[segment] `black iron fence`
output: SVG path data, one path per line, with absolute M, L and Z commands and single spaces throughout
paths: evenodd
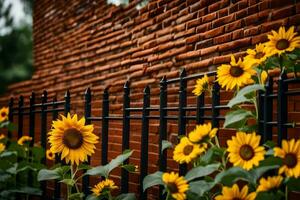
M 123 123 L 122 138 L 122 150 L 129 149 L 130 123 L 131 120 L 141 120 L 140 162 L 140 172 L 139 185 L 142 186 L 143 179 L 148 173 L 148 148 L 149 126 L 149 120 L 154 119 L 159 120 L 159 152 L 159 163 L 158 170 L 162 171 L 166 171 L 167 167 L 167 157 L 166 152 L 162 153 L 160 150 L 162 146 L 162 140 L 167 140 L 167 125 L 170 120 L 178 122 L 178 135 L 182 135 L 186 134 L 187 123 L 192 120 L 196 123 L 202 123 L 210 119 L 213 127 L 219 127 L 219 122 L 226 118 L 220 115 L 220 110 L 228 110 L 228 106 L 220 104 L 220 87 L 217 82 L 213 84 L 211 103 L 207 104 L 205 101 L 205 93 L 198 97 L 195 105 L 187 105 L 187 81 L 203 77 L 205 73 L 189 75 L 188 77 L 184 69 L 178 78 L 170 79 L 162 78 L 160 84 L 159 105 L 150 105 L 150 98 L 151 94 L 149 86 L 145 87 L 143 94 L 143 107 L 130 107 L 130 83 L 126 82 L 124 86 L 123 105 L 123 115 L 118 115 L 110 114 L 109 95 L 109 90 L 105 89 L 103 93 L 102 104 L 102 116 L 92 116 L 92 96 L 90 87 L 85 92 L 85 102 L 84 111 L 87 125 L 99 120 L 102 123 L 101 130 L 101 164 L 104 165 L 108 163 L 108 152 L 109 138 L 108 140 L 110 122 L 117 119 Z M 278 77 L 269 78 L 266 85 L 266 92 L 259 92 L 259 126 L 258 131 L 262 136 L 263 141 L 269 140 L 273 138 L 273 129 L 277 126 L 278 143 L 280 144 L 282 139 L 286 139 L 288 135 L 288 128 L 295 127 L 299 123 L 292 122 L 288 122 L 288 96 L 300 96 L 300 90 L 294 89 L 289 89 L 289 85 L 300 83 L 300 79 L 296 78 L 287 78 L 287 74 L 283 73 Z M 57 101 L 56 97 L 50 101 L 47 97 L 47 92 L 44 91 L 41 98 L 41 103 L 36 103 L 36 95 L 32 92 L 29 105 L 24 105 L 24 100 L 23 96 L 19 96 L 18 106 L 14 106 L 14 100 L 12 97 L 9 103 L 10 114 L 8 119 L 14 123 L 15 115 L 18 119 L 18 135 L 19 139 L 23 135 L 24 116 L 29 114 L 29 135 L 34 139 L 36 135 L 35 130 L 36 125 L 40 126 L 40 133 L 42 147 L 46 148 L 47 142 L 47 119 L 48 113 L 52 113 L 52 119 L 55 120 L 58 116 L 59 112 L 66 115 L 71 109 L 71 100 L 69 91 L 66 92 L 63 101 Z M 178 106 L 172 107 L 168 106 L 168 85 L 176 83 L 179 84 L 179 91 Z M 129 189 L 129 173 L 125 170 L 121 170 L 121 192 L 126 193 Z M 89 177 L 85 176 L 82 181 L 83 193 L 90 194 Z M 55 182 L 55 186 L 53 199 L 59 199 L 61 195 L 59 182 Z M 139 199 L 147 199 L 147 192 L 143 192 L 142 187 L 139 188 Z M 187 170 L 187 166 L 183 164 L 179 166 L 179 170 L 180 174 L 184 174 Z M 37 113 L 40 114 L 40 124 L 35 124 Z M 206 76 L 215 76 L 216 72 L 208 72 Z M 274 93 L 274 82 L 277 82 L 277 91 Z M 42 189 L 46 191 L 46 183 L 42 183 Z M 177 110 L 177 115 L 168 115 L 172 112 Z M 12 133 L 8 131 L 8 137 L 12 137 Z M 192 115 L 186 113 L 191 112 L 196 114 Z M 160 114 L 158 115 L 151 114 L 155 112 Z M 275 101 L 278 106 L 273 106 Z M 275 113 L 278 118 L 273 118 Z M 58 157 L 55 162 L 60 162 Z M 42 196 L 46 197 L 46 192 Z

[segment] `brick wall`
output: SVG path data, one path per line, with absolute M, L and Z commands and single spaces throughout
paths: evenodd
M 300 31 L 300 2 L 296 0 L 193 0 L 153 0 L 145 7 L 139 11 L 135 9 L 136 0 L 124 8 L 107 5 L 104 0 L 72 0 L 66 1 L 38 0 L 34 8 L 33 26 L 34 40 L 34 60 L 35 72 L 31 80 L 9 86 L 7 95 L 0 97 L 0 105 L 5 105 L 10 95 L 15 96 L 22 94 L 27 98 L 33 90 L 40 94 L 46 88 L 50 97 L 57 96 L 61 100 L 67 88 L 71 91 L 72 103 L 72 112 L 82 114 L 83 110 L 83 94 L 86 87 L 91 87 L 93 92 L 93 115 L 99 115 L 101 111 L 101 94 L 104 88 L 109 87 L 111 105 L 110 109 L 112 113 L 120 113 L 122 106 L 122 89 L 126 80 L 131 80 L 132 96 L 132 105 L 137 106 L 141 105 L 142 92 L 144 87 L 150 83 L 152 93 L 151 104 L 158 104 L 158 83 L 163 76 L 170 78 L 178 77 L 180 70 L 185 67 L 188 74 L 214 70 L 218 65 L 229 61 L 231 52 L 239 56 L 245 55 L 245 49 L 267 40 L 267 33 L 272 29 L 277 29 L 281 26 L 294 26 Z M 109 158 L 121 152 L 121 133 L 122 125 L 118 122 L 112 122 L 110 128 Z M 151 121 L 149 155 L 151 172 L 156 170 L 157 157 L 158 121 Z M 133 121 L 130 146 L 137 151 L 131 161 L 138 164 L 139 159 L 140 121 Z M 169 102 L 178 102 L 178 84 L 169 89 Z M 296 100 L 292 99 L 290 105 L 290 114 L 299 119 L 300 110 L 296 105 Z M 170 136 L 177 134 L 176 122 L 168 124 L 168 132 Z M 98 165 L 100 156 L 99 149 L 91 162 Z M 194 81 L 190 81 L 188 91 L 190 95 Z M 139 178 L 133 174 L 130 182 L 136 182 Z M 189 97 L 187 103 L 195 103 L 195 98 Z M 132 183 L 131 191 L 136 191 L 136 184 Z M 226 102 L 228 95 L 223 95 L 222 102 Z M 97 125 L 96 133 L 100 130 Z M 170 166 L 177 166 L 171 162 Z

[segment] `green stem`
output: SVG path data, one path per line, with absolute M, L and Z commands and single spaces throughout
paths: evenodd
M 110 192 L 108 194 L 108 200 L 113 200 L 113 198 Z
M 286 184 L 285 191 L 285 200 L 288 200 L 288 186 Z
M 256 117 L 256 122 L 258 119 L 258 106 L 256 96 L 255 98 L 254 96 L 253 101 L 255 107 Z M 258 122 L 257 123 L 258 125 Z
M 166 200 L 170 200 L 170 198 L 171 196 L 169 191 L 168 190 Z
M 224 155 L 222 155 L 221 159 L 224 170 L 226 169 L 226 161 L 224 157 L 225 153 Z M 215 136 L 215 141 L 218 148 L 221 148 L 219 141 L 217 136 Z

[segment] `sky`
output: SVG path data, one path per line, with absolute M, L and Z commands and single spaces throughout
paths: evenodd
M 0 1 L 4 1 L 4 6 L 9 6 L 7 5 L 12 4 L 11 12 L 12 18 L 13 16 L 15 26 L 23 25 L 21 24 L 25 22 L 29 23 L 32 23 L 32 21 L 31 17 L 25 14 L 23 7 L 23 5 L 20 0 L 0 0 Z M 0 18 L 0 35 L 2 35 L 7 34 L 10 30 L 2 27 L 4 22 Z

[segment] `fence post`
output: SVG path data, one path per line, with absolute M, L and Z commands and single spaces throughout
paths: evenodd
M 14 103 L 14 99 L 15 98 L 11 97 L 9 103 L 9 114 L 8 118 L 11 123 L 13 122 L 13 118 L 14 106 L 13 108 Z M 10 140 L 12 137 L 12 132 L 9 130 L 7 135 Z
M 91 119 L 90 121 L 91 113 L 91 89 L 89 88 L 87 88 L 85 92 L 85 116 L 86 124 L 91 124 Z M 84 176 L 82 179 L 82 188 L 83 192 L 85 195 L 86 196 L 90 194 L 89 183 L 89 176 Z M 90 158 L 89 156 L 87 163 L 88 164 L 90 164 Z M 84 172 L 86 171 L 85 169 Z
M 46 111 L 47 109 L 47 105 L 44 104 L 47 103 L 47 91 L 44 91 L 41 98 L 41 144 L 42 148 L 46 149 L 47 147 L 47 136 L 46 138 L 47 132 L 47 115 Z M 42 198 L 45 199 L 46 197 L 46 191 L 47 185 L 46 181 L 42 181 L 44 182 L 41 182 L 42 194 Z M 46 164 L 46 160 L 45 155 L 42 161 L 43 164 Z
M 52 115 L 52 119 L 53 121 L 57 119 L 58 117 L 58 111 L 56 110 L 58 107 L 56 103 L 57 101 L 56 95 L 54 98 L 53 96 L 52 107 L 53 108 Z M 60 186 L 61 186 L 59 182 L 60 181 L 55 180 L 54 183 L 55 181 L 54 190 L 54 199 L 56 200 L 60 199 L 60 189 L 61 191 Z M 55 162 L 56 164 L 60 162 L 60 157 L 57 155 L 55 155 Z
M 29 136 L 33 138 L 32 139 L 30 143 L 30 147 L 33 147 L 35 139 L 35 115 L 34 110 L 35 98 L 35 94 L 33 91 L 30 97 L 29 108 Z M 28 185 L 31 186 L 32 186 L 32 180 L 33 176 L 32 171 L 29 171 L 28 174 Z
M 35 94 L 33 91 L 30 97 L 29 115 L 29 136 L 32 137 L 32 141 L 30 142 L 30 146 L 32 147 L 34 143 L 35 136 L 34 131 L 35 133 L 35 117 L 34 110 L 35 98 Z
M 212 92 L 212 127 L 215 128 L 219 128 L 219 118 L 218 120 L 219 114 L 219 109 L 215 107 L 220 105 L 220 86 L 216 81 L 213 85 Z
M 180 75 L 179 90 L 179 105 L 178 116 L 178 136 L 185 135 L 186 129 L 186 109 L 185 111 L 186 103 L 187 99 L 186 101 L 187 96 L 186 92 L 187 82 L 185 78 L 186 76 L 186 71 L 187 70 L 183 69 Z M 187 171 L 187 165 L 185 164 L 180 164 L 179 167 L 179 174 L 184 176 Z
M 108 88 L 105 88 L 104 92 L 103 93 L 102 110 L 102 148 L 101 155 L 102 153 L 101 159 L 101 163 L 102 165 L 106 165 L 108 163 L 107 159 L 108 143 L 108 130 L 109 118 L 108 120 L 109 112 L 109 97 Z
M 258 134 L 262 136 L 263 134 L 263 124 L 264 114 L 263 112 L 264 108 L 263 99 L 264 101 L 263 96 L 264 92 L 260 90 L 258 92 L 258 118 L 257 123 L 258 125 L 257 130 Z
M 23 134 L 22 131 L 23 133 L 23 111 L 24 99 L 22 95 L 19 97 L 18 108 L 18 138 L 21 138 Z
M 65 116 L 67 116 L 67 115 L 70 111 L 71 107 L 70 109 L 70 93 L 68 89 L 65 94 L 65 98 L 64 96 L 65 100 L 64 111 Z
M 150 89 L 148 85 L 144 90 L 143 104 L 142 117 L 141 142 L 140 157 L 140 198 L 138 199 L 145 200 L 147 199 L 147 191 L 143 192 L 143 180 L 146 175 L 147 175 L 148 171 L 148 151 L 149 123 L 149 115 L 150 99 Z
M 204 108 L 203 110 L 204 105 L 205 97 L 203 92 L 201 95 L 197 97 L 197 103 L 196 118 L 196 123 L 199 124 L 203 124 L 204 122 L 203 115 L 204 117 Z
M 287 139 L 287 128 L 285 125 L 286 122 L 287 124 L 287 118 L 288 118 L 287 114 L 288 110 L 287 105 L 287 95 L 285 94 L 288 89 L 288 86 L 285 80 L 287 77 L 285 70 L 283 70 L 279 78 L 278 83 L 277 110 L 277 123 L 278 121 L 277 128 L 278 140 L 277 142 L 280 146 L 283 139 Z
M 159 153 L 158 151 L 159 157 L 159 170 L 163 172 L 166 171 L 167 163 L 167 153 L 166 151 L 162 152 L 162 142 L 163 140 L 167 140 L 167 119 L 165 118 L 167 115 L 167 110 L 165 109 L 167 106 L 167 86 L 166 77 L 164 76 L 160 82 L 160 106 L 159 110 L 160 114 L 159 131 Z M 159 188 L 159 199 L 163 199 L 163 194 L 162 196 L 163 191 L 163 187 L 161 185 Z
M 127 108 L 131 107 L 130 106 L 130 96 L 129 98 L 130 92 L 129 81 L 126 81 L 126 82 L 124 86 L 123 105 L 123 126 L 122 145 L 122 151 L 129 149 L 129 145 L 130 127 L 130 120 L 129 118 L 130 112 Z M 121 193 L 127 193 L 128 191 L 128 172 L 124 169 L 122 169 L 121 172 Z M 129 161 L 125 161 L 124 164 L 127 164 L 128 162 Z
M 263 112 L 264 119 L 263 120 L 263 130 L 261 143 L 264 143 L 268 140 L 272 140 L 272 125 L 271 125 L 267 123 L 272 121 L 273 100 L 270 96 L 273 92 L 273 79 L 270 77 L 269 77 L 266 84 L 265 91 L 264 99 Z

